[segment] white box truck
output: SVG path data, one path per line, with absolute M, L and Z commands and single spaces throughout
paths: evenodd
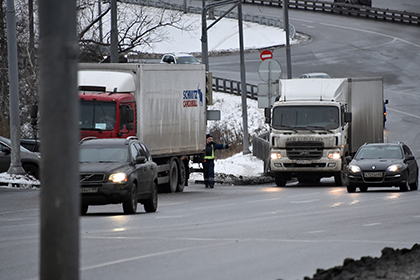
M 321 178 L 334 176 L 336 185 L 345 185 L 344 171 L 347 165 L 346 156 L 352 156 L 364 142 L 383 142 L 383 122 L 384 118 L 383 83 L 382 78 L 344 78 L 342 79 L 291 79 L 279 80 L 278 87 L 278 95 L 271 109 L 266 109 L 266 120 L 270 123 L 269 145 L 270 149 L 269 170 L 275 175 L 276 186 L 284 186 L 288 180 L 294 177 L 303 183 L 314 183 L 319 182 Z
M 134 64 L 128 63 L 122 64 L 97 64 L 83 63 L 79 65 L 78 77 L 80 108 L 80 127 L 81 139 L 86 137 L 109 138 L 125 138 L 131 136 L 135 136 L 147 146 L 154 160 L 158 166 L 158 188 L 171 192 L 182 192 L 188 182 L 189 174 L 188 162 L 191 156 L 203 154 L 205 147 L 206 121 L 206 73 L 204 64 Z

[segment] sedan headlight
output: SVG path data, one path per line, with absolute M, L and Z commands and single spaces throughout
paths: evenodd
M 357 173 L 361 172 L 361 168 L 359 166 L 355 165 L 350 165 L 348 168 L 349 171 L 353 173 Z
M 388 167 L 386 171 L 391 172 L 398 172 L 402 167 L 402 165 L 398 164 L 394 164 L 389 166 Z
M 114 173 L 109 176 L 109 181 L 110 181 L 114 183 L 122 183 L 127 182 L 127 174 L 123 173 L 124 172 L 120 172 L 118 173 Z

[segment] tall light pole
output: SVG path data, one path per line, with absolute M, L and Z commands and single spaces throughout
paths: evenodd
M 11 163 L 7 173 L 12 174 L 26 174 L 22 167 L 20 153 L 20 129 L 19 106 L 18 72 L 17 53 L 16 25 L 16 21 L 14 5 L 14 0 L 7 0 L 7 13 L 6 17 L 7 23 L 7 43 L 8 51 L 9 73 L 9 93 L 10 119 Z

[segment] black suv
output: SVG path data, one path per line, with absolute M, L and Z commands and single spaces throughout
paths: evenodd
M 349 193 L 355 192 L 357 186 L 363 192 L 367 191 L 368 187 L 388 187 L 392 186 L 399 187 L 401 191 L 418 190 L 418 180 L 419 170 L 417 162 L 409 147 L 400 141 L 399 143 L 371 143 L 362 145 L 358 150 L 346 169 L 347 183 L 348 181 L 347 189 Z
M 137 212 L 137 206 L 138 202 L 144 205 L 145 212 L 156 212 L 158 204 L 157 173 L 157 165 L 153 162 L 150 154 L 145 145 L 134 137 L 130 137 L 126 139 L 98 139 L 92 137 L 82 139 L 79 146 L 80 156 L 80 177 L 81 199 L 81 213 L 86 215 L 89 205 L 122 204 L 123 210 L 125 214 L 133 214 Z

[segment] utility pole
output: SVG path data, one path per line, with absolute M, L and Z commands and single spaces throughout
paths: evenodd
M 12 174 L 17 174 L 22 175 L 26 173 L 22 167 L 20 152 L 20 129 L 19 106 L 18 72 L 17 53 L 16 25 L 16 21 L 14 5 L 14 0 L 7 0 L 7 13 L 6 17 L 7 23 L 7 43 L 8 51 L 9 73 L 9 91 L 10 121 L 11 159 L 11 163 L 7 173 Z
M 39 85 L 40 107 L 40 133 L 42 141 L 40 211 L 40 280 L 52 280 L 79 279 L 79 253 L 80 249 L 79 238 L 80 195 L 79 182 L 79 148 L 78 143 L 80 138 L 79 123 L 79 105 L 77 87 L 77 74 L 79 49 L 76 28 L 76 0 L 59 1 L 55 0 L 38 0 L 39 14 L 39 58 L 40 72 Z
M 117 19 L 117 0 L 111 0 L 111 63 L 118 63 L 118 38 Z
M 286 51 L 287 71 L 287 78 L 290 79 L 292 78 L 291 56 L 290 46 L 289 29 L 289 19 L 288 10 L 289 0 L 283 0 L 283 29 L 285 30 L 286 42 Z

